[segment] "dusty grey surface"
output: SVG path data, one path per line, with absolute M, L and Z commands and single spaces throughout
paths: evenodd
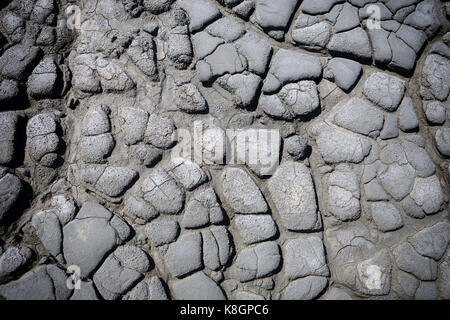
M 449 3 L 439 0 L 87 0 L 14 0 L 1 3 L 0 20 L 0 298 L 11 299 L 450 299 L 450 224 L 448 214 L 450 163 L 450 62 Z

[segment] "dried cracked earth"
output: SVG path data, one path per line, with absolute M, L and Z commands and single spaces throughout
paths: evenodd
M 450 226 L 448 214 L 450 162 L 450 37 L 449 28 L 450 2 L 435 0 L 100 0 L 2 0 L 0 24 L 0 297 L 6 299 L 137 299 L 141 300 L 180 299 L 450 299 Z

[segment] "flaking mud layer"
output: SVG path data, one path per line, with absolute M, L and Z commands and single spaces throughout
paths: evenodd
M 13 0 L 0 4 L 0 297 L 6 299 L 133 299 L 146 300 L 177 299 L 428 299 L 450 299 L 450 227 L 448 216 L 450 137 L 449 103 L 450 77 L 449 2 L 437 0 L 277 0 Z

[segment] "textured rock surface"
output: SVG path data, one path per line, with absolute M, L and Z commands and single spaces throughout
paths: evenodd
M 192 233 L 182 236 L 174 243 L 170 245 L 164 257 L 165 261 L 170 273 L 174 276 L 179 277 L 197 270 L 201 269 L 203 265 L 202 258 L 202 238 L 201 234 L 196 232 L 197 233 Z
M 66 287 L 66 281 L 67 277 L 64 271 L 53 265 L 47 266 L 40 266 L 26 273 L 19 279 L 0 286 L 0 295 L 9 300 L 64 300 L 68 299 L 72 291 Z
M 112 255 L 110 255 L 100 267 L 93 277 L 93 281 L 101 295 L 106 300 L 115 300 L 121 295 L 125 293 L 136 284 L 139 280 L 143 278 L 143 273 L 149 270 L 149 261 L 144 251 L 136 247 L 130 246 L 123 246 L 117 248 Z
M 280 249 L 275 242 L 266 242 L 251 248 L 245 249 L 238 253 L 236 260 L 232 266 L 236 279 L 242 282 L 250 281 L 256 279 L 265 277 L 273 274 L 280 264 Z
M 195 274 L 178 281 L 173 284 L 173 288 L 174 292 L 176 298 L 180 300 L 224 300 L 225 297 L 220 287 L 211 279 L 202 272 L 200 272 Z
M 82 276 L 89 276 L 96 269 L 107 253 L 113 250 L 119 244 L 127 238 L 129 233 L 128 225 L 120 218 L 116 216 L 97 203 L 89 202 L 84 204 L 74 220 L 67 224 L 63 229 L 63 249 L 64 255 L 69 265 L 76 265 L 80 267 Z M 125 233 L 119 232 L 118 228 L 125 229 Z
M 217 299 L 256 300 L 284 299 L 303 300 L 397 299 L 448 300 L 450 296 L 449 240 L 450 130 L 449 121 L 450 63 L 449 2 L 437 0 L 101 0 L 3 0 L 0 9 L 0 299 L 117 300 Z M 75 280 L 81 275 L 80 290 Z
M 276 172 L 269 182 L 269 190 L 276 207 L 281 217 L 283 226 L 288 229 L 296 231 L 305 230 L 315 230 L 319 229 L 321 225 L 321 221 L 317 211 L 317 205 L 315 195 L 314 187 L 310 172 L 308 168 L 301 164 L 293 162 L 287 162 L 278 168 Z
M 60 146 L 60 139 L 57 133 L 58 127 L 58 123 L 55 119 L 55 117 L 48 113 L 42 113 L 31 118 L 27 124 L 26 132 L 27 138 L 27 148 L 31 157 L 34 161 L 39 162 L 44 166 L 51 167 L 56 161 Z M 51 160 L 48 160 L 49 156 Z
M 258 187 L 247 173 L 241 169 L 233 168 L 229 168 L 222 174 L 222 181 L 224 192 L 224 196 L 231 207 L 236 213 L 247 214 L 251 214 L 266 213 L 268 209 L 267 205 Z
M 24 248 L 10 247 L 0 256 L 0 279 L 4 279 L 13 274 L 20 268 L 27 264 L 30 260 L 33 252 L 29 248 L 25 247 Z
M 284 269 L 289 280 L 293 280 L 299 278 L 313 275 L 318 276 L 329 276 L 329 271 L 325 259 L 325 251 L 321 239 L 317 237 L 308 237 L 310 238 L 301 239 L 301 238 L 290 240 L 286 243 L 285 248 L 286 269 Z
M 5 112 L 0 114 L 0 145 L 3 152 L 1 153 L 0 158 L 0 164 L 5 165 L 9 164 L 14 161 L 16 152 L 15 147 L 16 142 L 18 138 L 18 131 L 17 133 L 19 118 L 16 113 L 12 112 Z
M 6 172 L 2 169 L 0 169 L 0 198 L 1 202 L 0 207 L 0 223 L 2 223 L 8 216 L 12 214 L 14 206 L 19 198 L 20 194 L 23 189 L 23 185 L 20 179 L 16 176 L 12 174 Z

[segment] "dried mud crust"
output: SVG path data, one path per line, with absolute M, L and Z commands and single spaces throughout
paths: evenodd
M 0 297 L 6 299 L 118 299 L 137 300 L 186 299 L 450 299 L 450 225 L 448 214 L 450 163 L 450 61 L 449 4 L 439 0 L 302 0 L 82 0 L 13 0 L 1 5 L 0 22 Z M 212 152 L 229 130 L 273 130 L 271 156 L 281 162 L 267 169 L 260 159 L 238 158 L 236 163 L 224 164 L 221 156 Z M 188 146 L 200 151 L 202 158 L 175 157 L 186 142 L 182 133 L 200 130 L 205 134 Z M 79 289 L 67 285 L 74 272 L 80 276 Z M 258 141 L 245 147 L 250 152 L 266 146 Z

